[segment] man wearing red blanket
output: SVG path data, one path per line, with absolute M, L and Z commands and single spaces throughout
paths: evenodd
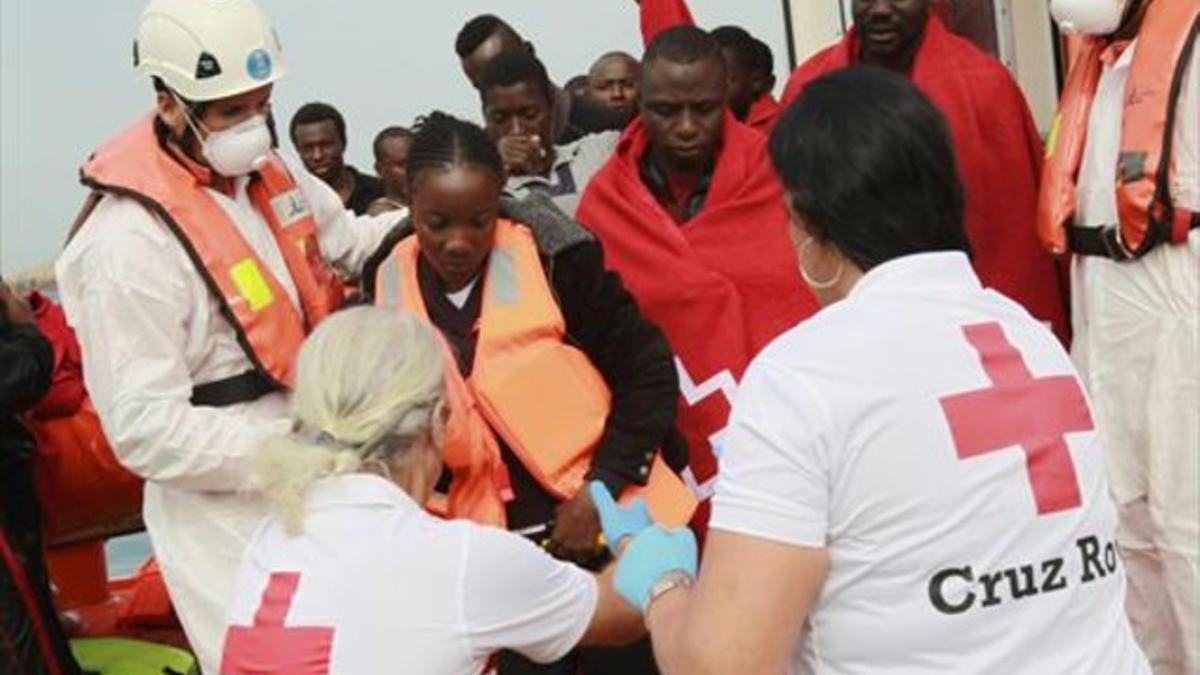
M 967 197 L 966 228 L 974 253 L 973 263 L 983 283 L 1019 302 L 1037 318 L 1049 323 L 1062 341 L 1069 341 L 1065 284 L 1055 261 L 1039 247 L 1034 230 L 1042 152 L 1041 140 L 1021 92 L 1004 66 L 966 40 L 952 34 L 930 10 L 930 0 L 853 0 L 854 26 L 839 43 L 813 56 L 792 74 L 782 99 L 785 106 L 797 98 L 808 83 L 833 70 L 859 63 L 877 65 L 907 74 L 916 86 L 931 99 L 948 120 Z
M 703 499 L 709 496 L 716 465 L 713 451 L 727 422 L 730 400 L 749 360 L 774 337 L 815 311 L 815 303 L 800 277 L 780 188 L 767 160 L 764 135 L 736 121 L 726 106 L 726 66 L 718 41 L 693 26 L 677 26 L 659 33 L 645 52 L 641 85 L 641 116 L 625 131 L 614 156 L 590 182 L 577 215 L 603 242 L 607 265 L 619 273 L 643 313 L 662 328 L 676 355 L 681 388 L 680 427 L 690 444 L 693 487 Z

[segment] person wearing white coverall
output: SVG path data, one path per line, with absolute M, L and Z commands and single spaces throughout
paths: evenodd
M 247 492 L 247 458 L 268 437 L 287 429 L 286 394 L 278 389 L 251 401 L 223 407 L 199 407 L 189 402 L 194 386 L 246 373 L 254 367 L 185 249 L 160 218 L 133 199 L 106 194 L 94 207 L 59 259 L 56 270 L 64 307 L 82 345 L 86 383 L 118 459 L 145 480 L 144 520 L 173 603 L 204 672 L 216 672 L 231 593 L 240 560 L 254 526 L 265 512 L 257 497 Z M 299 304 L 296 286 L 266 219 L 246 195 L 252 161 L 271 150 L 266 120 L 272 86 L 287 70 L 268 17 L 252 0 L 153 0 L 142 15 L 136 44 L 140 74 L 157 78 L 157 116 L 186 158 L 225 177 L 225 190 L 204 188 L 227 214 L 295 306 Z M 343 277 L 353 276 L 405 211 L 355 219 L 333 191 L 292 160 L 287 165 L 314 217 L 321 256 Z M 196 63 L 207 57 L 225 67 L 202 74 Z M 221 133 L 235 126 L 250 133 Z
M 1136 634 L 1157 673 L 1200 673 L 1200 587 L 1197 583 L 1200 510 L 1197 498 L 1200 470 L 1200 229 L 1192 229 L 1185 244 L 1160 244 L 1143 257 L 1120 262 L 1097 256 L 1074 255 L 1072 269 L 1074 358 L 1089 390 L 1107 454 L 1110 487 L 1119 512 L 1118 541 L 1128 576 L 1127 608 Z M 1132 40 L 1113 62 L 1104 64 L 1091 108 L 1078 181 L 1076 224 L 1095 228 L 1119 223 L 1115 187 L 1128 77 L 1139 42 L 1143 16 L 1152 0 L 1052 0 L 1050 9 L 1066 32 L 1111 36 L 1113 42 Z M 1200 50 L 1192 50 L 1177 101 L 1169 187 L 1176 208 L 1200 212 Z

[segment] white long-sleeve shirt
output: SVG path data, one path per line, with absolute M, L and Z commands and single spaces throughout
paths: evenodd
M 64 308 L 82 346 L 85 382 L 116 455 L 124 465 L 147 480 L 144 517 L 176 607 L 205 669 L 215 670 L 227 600 L 241 552 L 254 525 L 263 513 L 254 498 L 235 493 L 246 488 L 247 460 L 272 433 L 286 428 L 286 396 L 275 392 L 255 401 L 222 408 L 197 407 L 189 403 L 193 386 L 240 374 L 253 368 L 230 325 L 177 239 L 155 216 L 134 200 L 109 195 L 103 198 L 57 262 L 56 271 Z M 341 272 L 356 273 L 404 212 L 357 218 L 345 210 L 336 193 L 293 161 L 288 164 L 315 216 L 322 253 Z M 295 303 L 296 289 L 267 223 L 246 195 L 246 179 L 239 179 L 233 197 L 209 190 Z

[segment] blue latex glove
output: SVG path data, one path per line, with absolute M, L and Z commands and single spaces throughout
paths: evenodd
M 613 584 L 617 592 L 631 604 L 645 614 L 653 588 L 665 574 L 676 570 L 683 571 L 695 579 L 697 570 L 697 544 L 693 534 L 688 528 L 678 528 L 668 531 L 656 525 L 635 535 L 618 560 Z
M 627 506 L 618 505 L 606 486 L 600 481 L 592 481 L 589 486 L 591 498 L 599 516 L 608 548 L 615 556 L 622 540 L 626 537 L 635 535 L 654 525 L 644 500 L 640 497 L 635 499 Z

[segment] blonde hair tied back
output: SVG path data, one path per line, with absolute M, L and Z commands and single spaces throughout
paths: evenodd
M 300 351 L 292 400 L 292 431 L 269 439 L 252 464 L 252 485 L 262 492 L 273 512 L 282 518 L 288 533 L 295 535 L 302 530 L 304 496 L 311 485 L 322 478 L 358 472 L 370 465 L 388 466 L 403 460 L 414 444 L 426 435 L 436 436 L 443 391 L 443 355 L 433 328 L 414 315 L 371 307 L 357 307 L 330 316 L 313 332 Z

